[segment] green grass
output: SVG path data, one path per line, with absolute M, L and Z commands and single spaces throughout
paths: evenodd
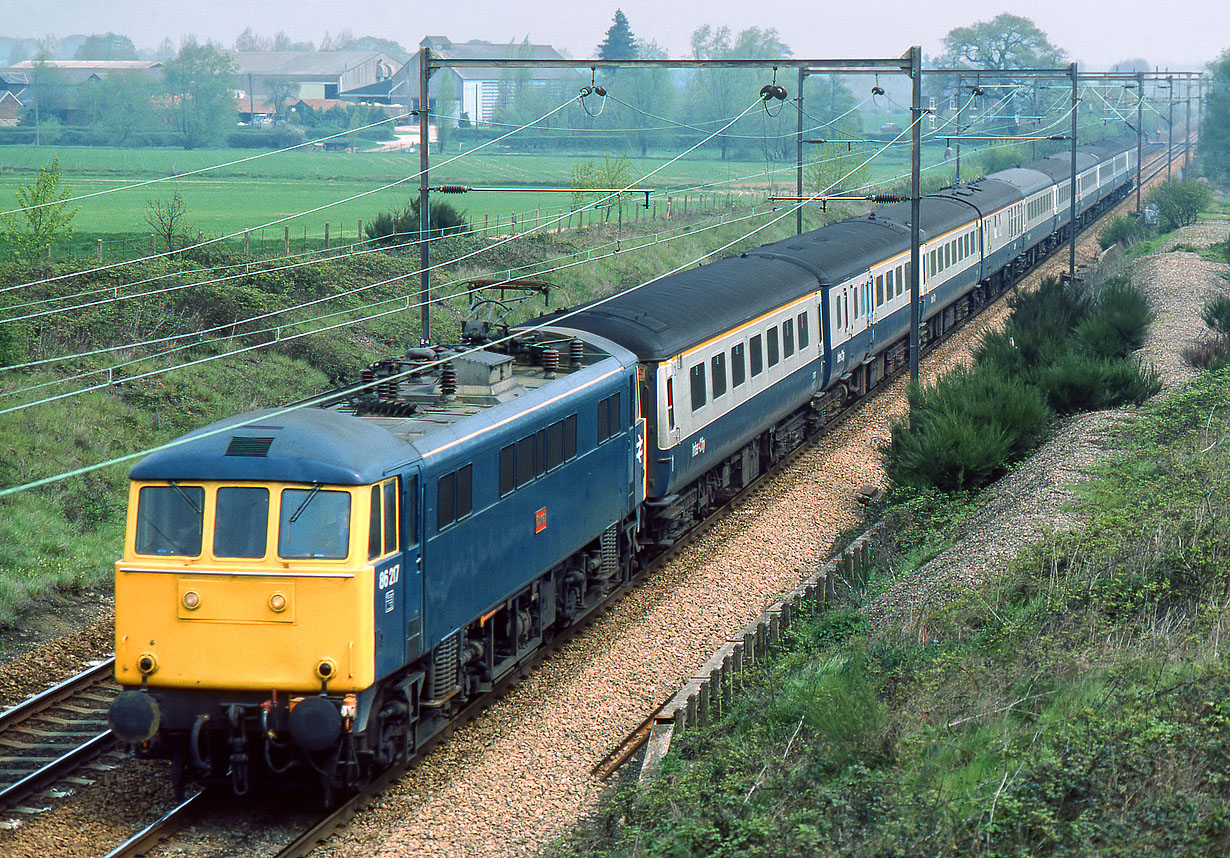
M 30 181 L 40 167 L 58 155 L 63 179 L 78 196 L 170 176 L 180 178 L 81 200 L 69 246 L 55 251 L 92 254 L 103 239 L 105 260 L 148 252 L 150 227 L 145 221 L 148 200 L 166 198 L 179 189 L 187 206 L 188 228 L 211 237 L 256 230 L 249 239 L 264 252 L 280 253 L 288 226 L 293 250 L 317 247 L 329 222 L 331 245 L 355 240 L 359 221 L 406 203 L 418 188 L 419 159 L 414 154 L 285 152 L 191 176 L 183 174 L 252 156 L 251 150 L 113 149 L 109 148 L 6 146 L 0 174 L 0 207 L 10 207 L 17 185 Z M 793 193 L 794 164 L 757 161 L 721 161 L 700 153 L 671 165 L 642 183 L 660 197 L 649 211 L 625 203 L 624 223 L 654 216 L 666 219 L 666 195 L 673 197 L 672 211 L 681 213 L 685 194 L 692 214 L 700 204 L 709 209 L 764 201 L 771 190 Z M 478 154 L 448 163 L 450 156 L 434 155 L 430 184 L 460 184 L 472 187 L 570 187 L 573 167 L 592 155 Z M 448 198 L 465 210 L 474 226 L 506 224 L 515 215 L 521 230 L 536 219 L 562 214 L 571 207 L 569 194 L 522 192 L 474 192 Z M 871 176 L 879 181 L 908 171 L 908 152 L 893 150 L 872 164 Z M 666 158 L 628 157 L 629 175 L 641 176 L 661 167 Z M 256 227 L 324 206 L 328 207 L 261 230 Z M 942 147 L 928 147 L 928 164 L 941 158 Z M 401 185 L 356 199 L 350 198 L 399 181 Z M 227 243 L 234 251 L 242 248 L 241 237 Z

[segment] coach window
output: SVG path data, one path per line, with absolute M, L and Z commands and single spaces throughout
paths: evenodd
M 725 352 L 720 352 L 712 357 L 711 362 L 711 369 L 713 398 L 716 399 L 725 394 L 727 387 L 726 381 L 727 379 L 725 361 Z
M 745 348 L 744 344 L 740 343 L 733 346 L 730 351 L 730 361 L 731 369 L 732 387 L 737 387 L 744 383 L 746 378 L 745 357 Z
M 321 490 L 317 485 L 309 489 L 286 489 L 281 492 L 279 526 L 279 556 L 288 559 L 343 559 L 347 557 L 349 544 L 351 495 L 346 491 Z
M 884 300 L 884 276 L 882 274 L 876 276 L 875 283 L 875 305 L 877 308 L 883 304 Z
M 266 555 L 269 511 L 269 491 L 264 487 L 220 487 L 216 492 L 213 555 L 217 557 L 259 559 Z
M 843 326 L 842 317 L 842 296 L 839 294 L 834 294 L 834 331 L 840 330 Z
M 809 338 L 807 312 L 803 312 L 797 316 L 798 328 L 798 343 L 800 351 L 807 348 L 809 344 Z
M 768 366 L 771 368 L 780 362 L 780 355 L 777 326 L 771 326 L 766 333 Z
M 860 316 L 859 301 L 860 286 L 856 286 L 852 289 L 853 301 L 853 318 L 856 319 Z
M 787 319 L 782 322 L 782 339 L 784 358 L 790 358 L 794 352 L 794 332 L 792 319 Z
M 201 554 L 203 524 L 204 490 L 201 486 L 183 486 L 173 482 L 166 486 L 145 486 L 139 493 L 135 548 L 136 553 L 146 555 L 164 555 L 197 556 Z
M 763 363 L 762 340 L 762 336 L 758 334 L 751 337 L 749 344 L 750 354 L 750 372 L 752 377 L 759 375 L 763 370 Z
M 690 373 L 691 407 L 694 412 L 706 404 L 706 393 L 705 366 L 703 362 L 692 367 Z

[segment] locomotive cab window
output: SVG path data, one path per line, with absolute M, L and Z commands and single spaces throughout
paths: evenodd
M 269 509 L 269 490 L 262 487 L 221 487 L 216 491 L 213 553 L 215 557 L 257 559 L 265 557 L 267 544 Z
M 345 559 L 348 555 L 350 524 L 351 495 L 346 491 L 324 490 L 314 485 L 311 489 L 286 489 L 281 492 L 279 522 L 278 549 L 279 556 L 285 559 Z
M 199 486 L 182 486 L 173 482 L 166 486 L 146 486 L 140 489 L 138 497 L 138 508 L 134 549 L 137 554 L 163 556 L 199 556 L 201 552 L 203 527 L 204 489 Z

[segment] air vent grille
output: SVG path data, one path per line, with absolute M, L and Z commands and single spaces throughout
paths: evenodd
M 257 457 L 265 457 L 273 441 L 273 437 L 257 437 L 233 436 L 228 445 L 225 455 L 230 456 Z

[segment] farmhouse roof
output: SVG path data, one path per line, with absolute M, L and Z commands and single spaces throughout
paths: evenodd
M 441 57 L 447 59 L 501 59 L 559 60 L 564 58 L 553 46 L 512 42 L 500 44 L 477 40 L 473 40 L 463 43 L 455 43 L 443 36 L 428 36 L 419 44 L 430 48 Z M 499 80 L 506 72 L 505 68 L 493 67 L 455 68 L 449 69 L 463 80 Z M 533 80 L 570 79 L 576 76 L 576 71 L 568 69 L 533 69 Z
M 127 70 L 148 70 L 161 68 L 163 64 L 159 61 L 78 60 L 56 60 L 36 61 L 26 60 L 13 64 L 12 68 L 19 69 L 32 70 L 38 65 L 66 70 L 116 71 Z
M 353 52 L 349 51 L 327 52 L 233 52 L 228 52 L 235 63 L 239 74 L 275 75 L 306 80 L 337 77 L 376 58 L 382 60 L 394 70 L 400 64 L 384 52 L 374 51 Z

